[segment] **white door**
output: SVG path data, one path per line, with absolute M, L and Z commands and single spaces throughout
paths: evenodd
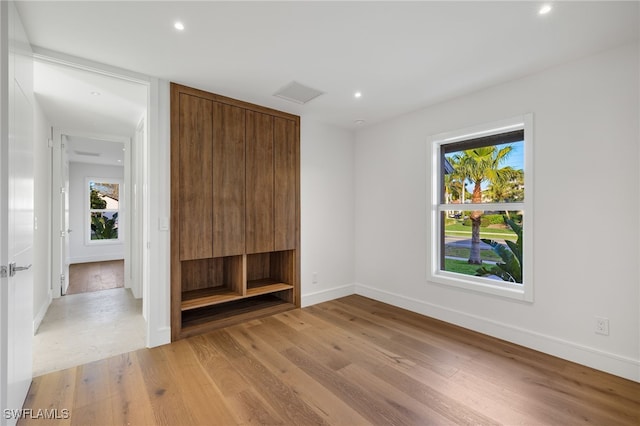
M 14 126 L 10 126 L 9 145 L 8 181 L 9 185 L 8 214 L 9 219 L 8 238 L 9 269 L 8 274 L 8 367 L 8 408 L 21 408 L 32 379 L 33 298 L 33 276 L 31 267 L 33 258 L 33 173 L 32 106 L 18 85 L 16 83 L 14 95 Z
M 61 244 L 62 253 L 61 258 L 62 262 L 61 269 L 62 267 L 61 291 L 63 295 L 67 292 L 69 281 L 69 233 L 71 232 L 69 218 L 69 173 L 68 146 L 67 138 L 66 134 L 63 138 L 63 144 L 61 152 L 62 182 L 63 187 L 62 200 L 62 211 Z
M 67 151 L 67 136 L 60 129 L 54 128 L 53 132 L 52 177 L 53 198 L 52 207 L 52 233 L 52 260 L 53 264 L 52 273 L 52 294 L 55 299 L 66 293 L 69 281 L 69 235 L 70 230 L 69 225 L 69 165 Z
M 0 44 L 0 66 L 0 77 L 0 263 L 2 267 L 0 282 L 0 405 L 1 411 L 0 424 L 15 424 L 17 417 L 14 410 L 22 408 L 32 377 L 33 297 L 33 277 L 31 268 L 33 241 L 33 144 L 32 65 L 25 36 L 12 3 L 0 2 Z

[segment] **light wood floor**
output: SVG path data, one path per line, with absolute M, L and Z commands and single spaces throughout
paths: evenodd
M 153 349 L 145 349 L 35 378 L 24 407 L 34 409 L 70 409 L 70 418 L 56 424 L 101 425 L 121 424 L 142 425 L 324 424 L 341 425 L 384 424 L 402 425 L 495 424 L 571 425 L 580 424 L 607 425 L 640 425 L 640 384 L 603 373 L 358 296 L 349 297 L 212 332 Z M 19 423 L 45 425 L 43 419 Z
M 69 267 L 69 285 L 67 291 L 67 295 L 124 287 L 124 260 L 115 260 L 113 261 L 95 262 L 72 264 Z

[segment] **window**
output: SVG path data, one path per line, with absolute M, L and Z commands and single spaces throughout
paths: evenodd
M 121 208 L 120 196 L 121 192 L 121 182 L 111 179 L 95 179 L 91 178 L 87 180 L 87 195 L 88 215 L 87 242 L 92 243 L 119 242 L 121 238 L 121 234 L 119 231 L 119 215 Z
M 532 115 L 528 114 L 499 122 L 437 135 L 430 137 L 432 169 L 431 183 L 432 193 L 431 231 L 433 236 L 430 249 L 429 280 L 441 284 L 528 301 L 533 301 L 532 276 L 532 194 Z

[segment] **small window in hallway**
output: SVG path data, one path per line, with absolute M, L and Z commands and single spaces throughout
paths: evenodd
M 120 197 L 121 187 L 120 183 L 112 181 L 106 180 L 89 180 L 88 184 L 89 224 L 89 229 L 90 241 L 119 240 L 120 238 L 118 223 L 119 224 Z

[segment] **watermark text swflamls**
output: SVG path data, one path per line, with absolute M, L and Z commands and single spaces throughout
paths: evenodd
M 57 420 L 70 419 L 70 409 L 55 409 L 4 409 L 3 414 L 5 420 L 14 419 L 38 419 Z

